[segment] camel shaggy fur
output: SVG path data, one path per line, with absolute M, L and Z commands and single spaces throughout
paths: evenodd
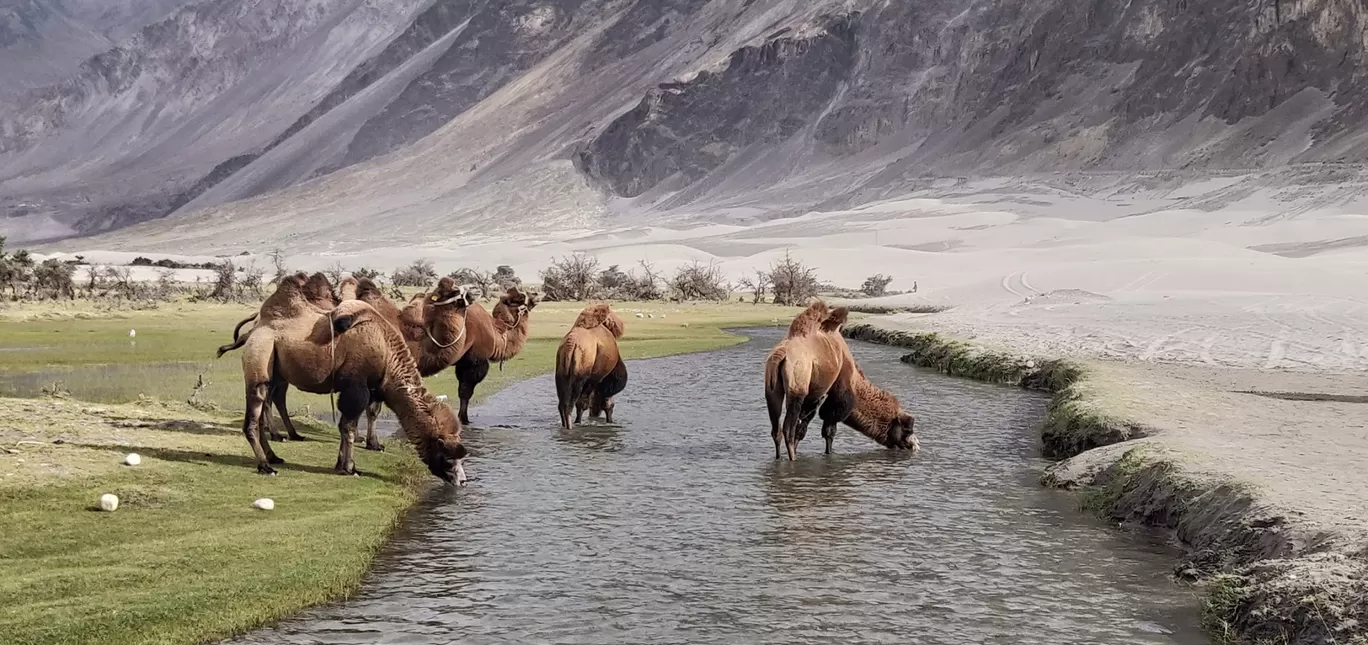
M 427 392 L 401 335 L 370 306 L 361 301 L 349 301 L 323 313 L 304 299 L 301 282 L 287 278 L 265 302 L 243 348 L 242 363 L 247 397 L 243 431 L 256 457 L 258 473 L 275 474 L 274 464 L 283 463 L 259 430 L 268 394 L 277 384 L 287 384 L 314 394 L 338 393 L 341 441 L 335 469 L 342 474 L 355 474 L 352 450 L 358 418 L 372 398 L 378 398 L 394 411 L 408 438 L 432 473 L 445 481 L 463 484 L 466 478 L 462 464 L 467 452 L 460 439 L 461 426 L 453 411 Z
M 830 455 L 838 423 L 844 423 L 889 449 L 903 449 L 919 452 L 919 441 L 914 431 L 915 418 L 902 408 L 896 396 L 878 387 L 868 380 L 861 369 L 851 358 L 854 372 L 849 379 L 837 382 L 819 409 L 818 416 L 824 421 L 821 433 L 825 443 L 825 452 Z
M 794 318 L 786 335 L 768 355 L 765 366 L 765 396 L 771 423 L 776 459 L 780 458 L 781 444 L 785 447 L 790 460 L 796 459 L 797 444 L 803 437 L 807 425 L 817 413 L 825 398 L 840 379 L 848 382 L 854 372 L 854 363 L 838 331 L 848 318 L 848 310 L 841 308 L 830 309 L 824 302 L 816 301 Z
M 617 341 L 625 333 L 625 322 L 606 304 L 596 304 L 585 308 L 577 318 L 557 350 L 555 377 L 562 428 L 571 429 L 570 412 L 572 407 L 576 408 L 576 423 L 580 423 L 585 403 L 589 403 L 591 408 L 598 407 L 607 413 L 611 423 L 612 397 L 625 387 L 627 375 L 625 364 L 622 360 Z

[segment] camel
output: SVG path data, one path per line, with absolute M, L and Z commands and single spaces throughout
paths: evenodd
M 791 461 L 796 459 L 797 443 L 803 438 L 806 428 L 838 380 L 848 383 L 854 373 L 854 363 L 838 331 L 848 317 L 848 309 L 841 307 L 831 309 L 823 301 L 816 301 L 794 318 L 786 335 L 768 355 L 765 366 L 765 396 L 771 423 L 776 459 L 780 458 L 781 441 Z
M 583 409 L 588 408 L 591 420 L 597 418 L 601 415 L 605 416 L 605 423 L 613 424 L 614 397 L 625 388 L 628 376 L 624 361 L 619 358 L 612 372 L 600 381 L 593 391 L 582 397 L 580 402 L 576 406 L 576 423 L 580 423 L 580 416 Z
M 468 332 L 462 353 L 454 364 L 454 370 L 458 381 L 459 417 L 465 425 L 469 423 L 468 407 L 476 386 L 487 377 L 492 361 L 500 364 L 517 356 L 523 350 L 528 338 L 531 312 L 538 303 L 537 295 L 523 292 L 518 286 L 510 286 L 494 305 L 492 313 L 477 304 L 470 306 L 467 312 Z
M 302 271 L 282 279 L 302 285 L 301 294 L 306 302 L 321 311 L 331 310 L 341 301 L 324 273 L 317 272 L 309 276 Z M 280 391 L 272 391 L 271 398 L 280 414 L 290 441 L 301 441 L 305 440 L 297 431 L 288 417 L 285 405 L 285 386 L 281 386 Z M 260 310 L 241 321 L 235 326 L 233 333 L 233 343 L 218 347 L 217 357 L 243 346 L 247 339 L 246 335 L 239 336 L 240 329 L 248 323 L 259 320 Z M 286 438 L 269 425 L 269 414 L 266 414 L 264 426 L 273 440 L 282 441 Z
M 355 300 L 342 303 L 329 312 L 320 311 L 303 297 L 303 283 L 295 277 L 283 280 L 261 308 L 256 324 L 243 344 L 242 365 L 247 394 L 243 431 L 256 457 L 258 473 L 275 474 L 274 464 L 284 463 L 272 450 L 269 439 L 258 431 L 270 392 L 282 383 L 311 393 L 338 393 L 340 445 L 335 470 L 343 474 L 356 474 L 352 448 L 359 415 L 376 396 L 395 412 L 408 437 L 431 472 L 446 482 L 462 485 L 467 481 L 462 462 L 468 453 L 460 439 L 461 426 L 453 411 L 426 391 L 411 355 L 398 331 L 367 303 Z
M 555 376 L 558 399 L 558 406 L 562 428 L 571 429 L 570 416 L 571 406 L 576 408 L 576 423 L 580 422 L 585 401 L 600 407 L 610 416 L 613 405 L 611 398 L 626 384 L 626 369 L 620 354 L 617 341 L 625 331 L 625 322 L 606 304 L 595 304 L 585 308 L 579 315 L 557 350 Z M 606 379 L 610 383 L 600 390 Z

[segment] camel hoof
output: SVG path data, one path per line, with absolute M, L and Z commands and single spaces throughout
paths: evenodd
M 267 475 L 272 476 L 277 475 L 277 471 L 269 465 L 263 464 L 259 464 L 257 468 L 257 472 L 262 475 Z
M 300 435 L 291 435 L 289 438 L 290 441 L 297 442 L 303 442 L 308 440 Z
M 335 467 L 334 470 L 337 474 L 345 476 L 351 475 L 353 476 L 357 474 L 354 468 L 347 468 Z
M 366 443 L 365 448 L 367 450 L 381 452 L 385 452 L 385 447 L 381 444 L 377 443 L 375 444 Z
M 274 464 L 276 465 L 285 463 L 285 460 L 275 455 L 270 455 L 267 460 L 269 464 Z

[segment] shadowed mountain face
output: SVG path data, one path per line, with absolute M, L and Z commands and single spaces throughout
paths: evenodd
M 1358 0 L 1244 1 L 1134 0 L 943 0 L 834 2 L 823 0 L 289 0 L 265 4 L 246 0 L 23 0 L 0 12 L 0 69 L 24 90 L 0 95 L 0 232 L 22 241 L 93 234 L 151 221 L 134 232 L 192 231 L 205 216 L 269 233 L 286 224 L 323 236 L 383 212 L 391 229 L 437 235 L 441 226 L 523 218 L 540 225 L 581 226 L 612 215 L 659 219 L 730 212 L 741 203 L 774 216 L 890 194 L 929 175 L 1005 175 L 1064 170 L 1100 171 L 1266 169 L 1298 162 L 1362 162 L 1368 139 L 1368 10 Z M 23 52 L 63 52 L 41 69 Z

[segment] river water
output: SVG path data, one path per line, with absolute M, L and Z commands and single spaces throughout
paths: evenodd
M 595 426 L 558 430 L 553 382 L 548 376 L 513 385 L 471 412 L 478 429 L 467 429 L 472 483 L 467 489 L 434 491 L 382 553 L 357 598 L 311 611 L 233 642 L 322 644 L 365 643 L 758 643 L 1083 644 L 1202 643 L 1193 594 L 1166 579 L 1174 554 L 1096 522 L 1077 510 L 1075 497 L 1036 485 L 1042 463 L 1032 429 L 1042 416 L 1047 399 L 1031 392 L 952 379 L 900 364 L 896 349 L 860 343 L 851 346 L 870 379 L 889 388 L 916 414 L 921 454 L 893 453 L 842 426 L 832 456 L 824 456 L 815 421 L 795 463 L 774 460 L 761 382 L 763 356 L 779 337 L 777 330 L 758 330 L 750 343 L 713 353 L 629 362 L 630 380 L 617 405 L 617 427 Z

